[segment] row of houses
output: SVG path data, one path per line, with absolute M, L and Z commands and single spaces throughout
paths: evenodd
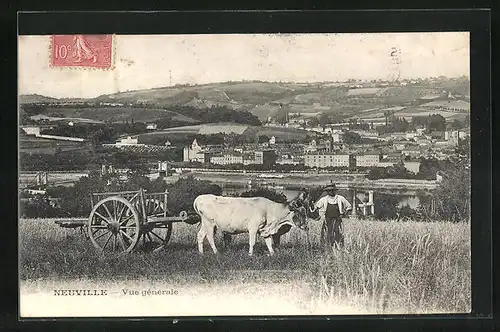
M 191 145 L 183 149 L 183 161 L 188 162 L 210 163 L 220 165 L 240 164 L 247 165 L 256 164 L 268 168 L 272 167 L 276 162 L 276 155 L 274 150 L 265 149 L 246 152 L 245 154 L 242 150 L 229 152 L 221 150 L 212 150 L 205 148 L 198 144 L 196 138 Z
M 384 160 L 384 155 L 376 153 L 368 154 L 340 154 L 328 153 L 326 154 L 316 154 L 306 155 L 304 158 L 304 165 L 311 168 L 349 168 L 354 167 L 358 168 L 371 167 L 385 167 L 392 166 L 400 160 Z M 420 161 L 403 161 L 404 166 L 411 172 L 418 173 L 420 165 Z

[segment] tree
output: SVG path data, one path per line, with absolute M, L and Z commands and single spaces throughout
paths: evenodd
M 316 117 L 312 117 L 312 118 L 308 120 L 309 127 L 310 126 L 315 127 L 319 125 L 319 119 Z
M 320 114 L 318 121 L 322 128 L 325 129 L 326 127 L 330 122 L 329 116 L 327 114 L 323 113 Z
M 262 135 L 258 136 L 258 143 L 265 143 L 269 142 L 270 139 L 269 136 L 265 135 Z
M 181 211 L 193 211 L 193 203 L 196 197 L 202 194 L 207 194 L 222 195 L 222 189 L 220 186 L 209 181 L 205 181 L 196 179 L 192 176 L 179 179 L 178 181 L 168 187 L 169 192 L 168 207 L 170 211 L 177 214 Z
M 412 117 L 412 124 L 415 129 L 417 128 L 426 127 L 427 125 L 427 123 L 428 117 L 422 116 L 416 116 Z
M 285 108 L 280 108 L 277 112 L 275 118 L 276 118 L 276 122 L 283 125 L 287 123 L 288 117 L 288 110 Z
M 379 194 L 374 195 L 375 217 L 380 220 L 392 219 L 396 219 L 398 214 L 398 207 L 399 199 L 397 195 L 390 195 L 381 193 L 377 193 Z
M 451 128 L 454 129 L 460 129 L 464 127 L 464 123 L 462 122 L 458 119 L 454 119 L 454 120 L 451 125 Z
M 427 124 L 427 132 L 438 131 L 445 131 L 446 129 L 446 120 L 442 115 L 438 114 L 433 114 L 429 116 Z
M 439 166 L 443 174 L 443 178 L 438 187 L 431 192 L 431 196 L 426 198 L 425 200 L 421 200 L 420 209 L 425 216 L 432 220 L 447 220 L 455 222 L 465 220 L 469 220 L 470 216 L 471 180 L 470 175 L 470 155 L 468 152 L 470 148 L 468 140 L 464 140 L 457 148 L 457 156 Z
M 282 192 L 278 192 L 272 189 L 266 188 L 257 188 L 255 189 L 249 190 L 244 192 L 240 194 L 240 197 L 262 197 L 267 198 L 278 203 L 285 203 L 287 202 L 287 198 Z
M 360 144 L 362 143 L 362 139 L 360 135 L 356 133 L 351 131 L 347 131 L 346 133 L 345 131 L 343 138 L 345 143 L 348 144 Z
M 374 180 L 387 178 L 388 176 L 388 167 L 371 167 L 369 170 L 368 174 L 365 176 L 370 180 Z
M 432 158 L 425 158 L 421 157 L 420 160 L 419 173 L 418 171 L 417 175 L 419 178 L 428 180 L 432 180 L 436 178 L 436 174 L 441 168 L 440 164 L 438 159 Z

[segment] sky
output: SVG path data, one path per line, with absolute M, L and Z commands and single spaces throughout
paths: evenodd
M 441 32 L 435 33 L 307 34 L 267 34 L 185 35 L 114 35 L 114 70 L 94 70 L 70 68 L 50 68 L 50 36 L 18 36 L 18 78 L 19 94 L 37 94 L 54 97 L 73 97 L 90 98 L 105 94 L 183 84 L 203 84 L 217 82 L 249 80 L 295 82 L 302 83 L 358 79 L 369 80 L 376 79 L 389 80 L 398 72 L 401 79 L 443 76 L 456 77 L 469 74 L 469 32 Z M 390 55 L 393 46 L 399 50 L 398 61 Z

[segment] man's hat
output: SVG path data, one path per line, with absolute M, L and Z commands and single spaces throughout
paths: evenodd
M 324 191 L 337 191 L 337 188 L 335 184 L 329 184 L 331 185 L 327 185 L 324 189 Z

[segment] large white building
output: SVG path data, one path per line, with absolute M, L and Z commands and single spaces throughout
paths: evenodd
M 380 154 L 361 154 L 363 155 L 358 155 L 355 157 L 356 161 L 356 167 L 373 167 L 378 166 L 381 158 Z
M 350 156 L 347 154 L 336 154 L 329 153 L 325 154 L 308 154 L 304 156 L 304 165 L 313 168 L 343 167 L 349 167 L 350 163 Z
M 213 164 L 223 165 L 238 164 L 243 164 L 243 157 L 242 155 L 234 154 L 223 154 L 225 155 L 216 156 L 212 156 L 209 161 Z

